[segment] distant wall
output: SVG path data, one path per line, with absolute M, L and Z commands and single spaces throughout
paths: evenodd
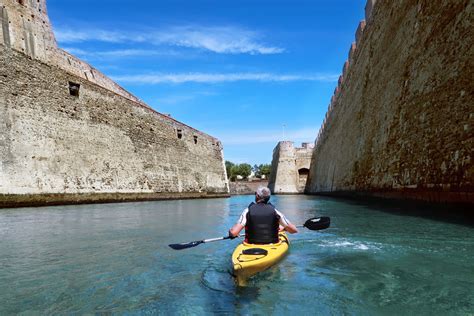
M 172 198 L 227 196 L 229 191 L 224 167 L 221 143 L 216 139 L 158 113 L 149 108 L 77 76 L 30 58 L 24 54 L 0 45 L 0 207 L 30 205 Z M 78 97 L 70 94 L 70 82 L 80 85 Z
M 235 182 L 229 182 L 230 194 L 233 195 L 250 195 L 255 193 L 259 186 L 268 186 L 268 181 L 237 181 Z
M 463 203 L 473 203 L 473 159 L 474 135 L 472 126 L 474 115 L 474 2 L 467 0 L 440 0 L 426 1 L 404 0 L 397 1 L 381 0 L 369 0 L 366 7 L 366 21 L 361 22 L 356 33 L 356 42 L 350 46 L 349 55 L 317 139 L 312 161 L 309 181 L 306 189 L 307 193 L 372 195 L 377 196 Z

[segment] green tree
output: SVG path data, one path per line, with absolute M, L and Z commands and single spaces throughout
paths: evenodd
M 239 175 L 240 175 L 245 178 L 248 178 L 250 175 L 252 170 L 252 166 L 251 165 L 246 163 L 243 163 L 238 165 Z
M 252 168 L 257 178 L 261 178 L 263 176 L 268 177 L 271 171 L 271 165 L 267 164 L 263 164 L 257 165 L 255 164 Z
M 226 160 L 225 163 L 226 170 L 227 176 L 230 180 L 232 174 L 231 171 L 232 168 L 235 164 L 231 162 Z
M 229 178 L 231 181 L 235 181 L 237 176 L 238 174 L 239 176 L 239 166 L 238 164 L 234 164 L 231 168 L 230 170 L 230 174 Z
M 241 176 L 246 179 L 250 176 L 252 169 L 251 165 L 246 163 L 239 164 L 235 164 L 229 161 L 225 161 L 225 163 L 227 175 L 230 180 L 231 181 L 235 181 L 237 177 L 237 176 Z
M 263 164 L 259 165 L 259 170 L 260 176 L 264 175 L 267 179 L 268 178 L 271 172 L 271 165 L 269 164 Z

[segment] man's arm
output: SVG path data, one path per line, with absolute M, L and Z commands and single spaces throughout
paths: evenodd
M 289 225 L 284 228 L 285 230 L 286 231 L 292 234 L 297 233 L 298 233 L 298 230 L 294 224 L 290 223 L 289 224 Z
M 288 221 L 284 215 L 280 212 L 276 210 L 276 211 L 280 218 L 279 220 L 279 224 L 283 227 L 284 227 L 284 230 L 292 234 L 297 233 L 298 233 L 298 230 L 295 225 Z
M 245 227 L 239 223 L 236 223 L 229 231 L 229 236 L 236 237 L 238 237 L 241 231 L 241 230 Z
M 244 228 L 246 224 L 246 217 L 248 212 L 248 208 L 244 210 L 240 216 L 238 221 L 237 222 L 229 231 L 229 236 L 234 237 L 238 237 L 242 229 L 244 229 Z

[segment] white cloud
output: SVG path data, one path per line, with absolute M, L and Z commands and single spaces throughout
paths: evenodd
M 217 53 L 234 54 L 276 54 L 284 52 L 283 48 L 264 44 L 260 40 L 262 36 L 257 32 L 237 27 L 207 27 L 190 25 L 186 26 L 171 27 L 157 31 L 131 32 L 123 32 L 92 29 L 81 31 L 65 28 L 56 30 L 55 34 L 58 41 L 63 44 L 77 43 L 95 41 L 113 43 L 143 43 L 155 45 L 163 45 L 183 47 L 207 50 Z
M 91 41 L 96 41 L 114 43 L 122 43 L 130 40 L 135 42 L 139 41 L 143 41 L 143 38 L 141 37 L 130 38 L 130 34 L 128 35 L 124 33 L 103 30 L 97 29 L 90 29 L 86 31 L 80 31 L 75 29 L 61 28 L 56 28 L 54 32 L 57 40 L 61 43 L 77 43 Z
M 105 51 L 87 51 L 82 49 L 71 47 L 65 47 L 64 50 L 72 54 L 80 57 L 91 58 L 105 59 L 114 58 L 137 57 L 165 56 L 181 56 L 182 54 L 176 51 L 171 50 L 145 49 L 124 49 Z
M 286 130 L 283 136 L 283 128 L 280 130 L 264 130 L 231 132 L 228 134 L 216 134 L 215 136 L 219 138 L 223 143 L 224 145 L 244 145 L 259 144 L 270 143 L 275 144 L 283 139 L 293 141 L 297 143 L 300 142 L 313 142 L 317 136 L 318 128 L 316 127 L 312 127 L 310 128 L 303 128 L 291 130 Z
M 256 32 L 239 28 L 231 27 L 202 27 L 189 26 L 185 27 L 176 27 L 162 33 L 155 34 L 155 41 L 185 47 L 204 49 L 218 53 L 224 53 L 237 54 L 241 53 L 260 54 L 275 54 L 282 53 L 284 49 L 277 47 L 267 46 L 258 42 L 260 35 Z
M 326 74 L 303 75 L 262 73 L 188 73 L 186 74 L 152 74 L 134 75 L 112 76 L 112 79 L 124 83 L 147 84 L 176 83 L 185 83 L 189 82 L 202 83 L 220 83 L 225 82 L 248 81 L 275 82 L 306 81 L 335 82 L 340 75 Z

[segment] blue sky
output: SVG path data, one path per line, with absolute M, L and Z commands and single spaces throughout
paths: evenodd
M 223 0 L 150 0 L 146 1 L 126 0 L 48 0 L 48 9 L 59 46 L 93 65 L 158 111 L 220 139 L 224 146 L 225 159 L 238 163 L 247 162 L 251 164 L 270 163 L 273 149 L 279 140 L 290 140 L 296 143 L 314 141 L 325 114 L 359 22 L 364 16 L 365 0 L 314 0 L 310 1 L 256 0 L 227 1 Z

